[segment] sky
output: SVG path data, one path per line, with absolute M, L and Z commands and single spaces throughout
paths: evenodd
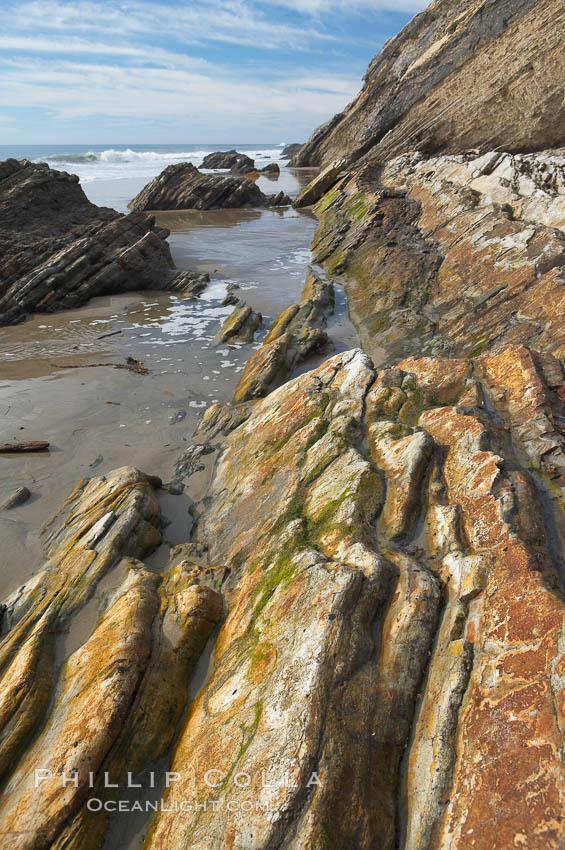
M 124 3 L 107 0 L 2 0 L 0 7 L 0 144 L 129 144 L 220 144 L 225 141 L 244 143 L 305 141 L 315 127 L 342 109 L 360 90 L 363 73 L 374 53 L 414 15 L 427 5 L 427 0 L 165 0 L 133 0 Z

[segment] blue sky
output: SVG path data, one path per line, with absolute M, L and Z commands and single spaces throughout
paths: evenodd
M 316 126 L 344 107 L 359 90 L 365 67 L 387 38 L 397 33 L 410 18 L 428 4 L 425 0 L 191 0 L 183 3 L 172 0 L 133 0 L 121 3 L 104 0 L 37 0 L 14 2 L 3 0 L 0 15 L 0 144 L 196 143 L 304 141 Z

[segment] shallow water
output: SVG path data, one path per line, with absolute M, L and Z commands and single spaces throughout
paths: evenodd
M 0 587 L 2 597 L 16 588 L 41 565 L 42 555 L 36 531 L 53 514 L 79 478 L 99 474 L 130 463 L 169 482 L 176 459 L 186 447 L 203 411 L 213 401 L 228 402 L 251 351 L 258 347 L 271 319 L 299 299 L 310 257 L 309 247 L 316 224 L 314 217 L 289 209 L 158 213 L 158 221 L 171 229 L 170 245 L 177 267 L 210 272 L 211 283 L 198 300 L 188 300 L 176 295 L 149 292 L 95 299 L 78 310 L 34 317 L 22 325 L 0 329 L 0 439 L 47 439 L 52 450 L 38 454 L 0 455 L 0 501 L 18 486 L 27 485 L 34 495 L 27 504 L 0 514 L 0 534 L 4 543 Z M 220 306 L 228 283 L 239 284 L 242 297 L 264 316 L 264 324 L 253 346 L 215 345 L 215 335 L 233 308 Z M 187 512 L 191 498 L 200 498 L 192 478 L 188 480 L 185 497 L 163 497 L 163 514 L 170 523 L 164 530 L 165 541 L 172 544 L 188 537 L 191 522 Z M 335 313 L 328 330 L 337 351 L 357 346 L 357 336 L 347 317 L 344 294 L 338 290 Z M 113 367 L 130 356 L 143 362 L 150 374 L 141 375 Z M 281 180 L 295 194 L 308 175 L 289 171 Z M 154 569 L 167 563 L 166 545 L 153 557 Z M 322 360 L 322 355 L 302 367 L 301 372 Z M 103 182 L 87 184 L 86 190 L 101 186 Z M 95 201 L 110 203 L 108 195 Z

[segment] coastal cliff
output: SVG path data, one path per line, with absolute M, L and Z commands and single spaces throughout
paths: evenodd
M 536 151 L 561 145 L 565 131 L 565 105 L 562 98 L 565 66 L 561 35 L 565 22 L 565 10 L 561 0 L 434 0 L 374 57 L 367 70 L 360 93 L 345 110 L 317 129 L 293 159 L 295 166 L 326 165 L 336 158 L 346 157 L 351 164 L 365 157 L 386 160 L 407 151 L 421 150 L 427 153 L 460 153 L 476 148 L 485 151 L 500 148 L 511 152 Z

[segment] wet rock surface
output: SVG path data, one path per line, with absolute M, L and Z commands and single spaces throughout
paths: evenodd
M 283 192 L 273 195 L 266 196 L 253 181 L 243 176 L 211 174 L 203 174 L 189 162 L 169 166 L 157 177 L 148 184 L 129 204 L 131 210 L 156 210 L 193 209 L 204 210 L 228 208 L 287 206 L 292 202 Z
M 290 306 L 272 323 L 260 349 L 251 356 L 237 385 L 233 399 L 236 404 L 264 396 L 287 379 L 294 368 L 311 354 L 328 346 L 329 340 L 325 330 L 328 316 L 332 314 L 334 309 L 334 292 L 333 285 L 322 280 L 310 270 L 303 290 L 300 304 Z
M 293 165 L 323 166 L 342 156 L 354 162 L 365 156 L 385 160 L 410 150 L 420 149 L 430 153 L 461 153 L 478 147 L 481 151 L 498 148 L 513 151 L 537 151 L 562 144 L 565 131 L 565 109 L 563 105 L 564 62 L 559 33 L 565 21 L 565 11 L 560 0 L 434 0 L 374 57 L 367 70 L 361 92 L 346 109 L 320 127 L 293 158 Z
M 233 302 L 230 297 L 230 303 L 236 303 L 234 311 L 226 318 L 217 337 L 218 343 L 242 343 L 244 344 L 253 342 L 256 331 L 262 326 L 262 314 L 255 311 L 244 301 L 236 297 Z
M 30 312 L 50 312 L 84 305 L 91 297 L 144 289 L 169 290 L 195 295 L 206 286 L 208 277 L 175 269 L 166 239 L 169 231 L 155 226 L 153 218 L 139 213 L 123 216 L 107 208 L 99 208 L 87 200 L 76 176 L 50 169 L 47 165 L 12 159 L 0 164 L 0 326 L 23 321 Z

